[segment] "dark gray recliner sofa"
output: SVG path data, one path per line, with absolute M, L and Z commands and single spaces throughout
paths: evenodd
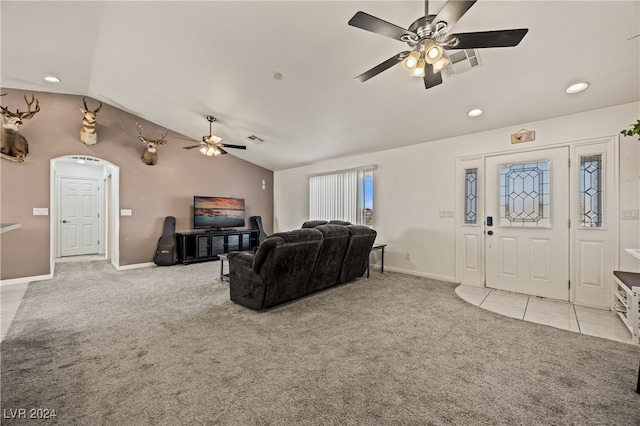
M 363 275 L 368 265 L 369 254 L 377 232 L 365 226 L 351 225 L 323 225 L 318 228 L 306 228 L 274 234 L 266 238 L 255 253 L 247 252 L 228 252 L 230 278 L 229 283 L 231 300 L 243 306 L 256 310 L 267 308 L 352 280 Z

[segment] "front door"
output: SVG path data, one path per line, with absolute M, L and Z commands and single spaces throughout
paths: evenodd
M 89 179 L 61 177 L 61 183 L 60 212 L 59 216 L 60 256 L 86 255 L 100 253 L 101 220 L 100 215 L 101 204 L 100 199 L 100 179 Z
M 485 162 L 485 273 L 486 287 L 568 301 L 570 296 L 569 289 L 569 147 L 564 147 L 539 151 L 486 157 Z

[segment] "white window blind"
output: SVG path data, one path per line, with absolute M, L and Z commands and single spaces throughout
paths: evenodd
M 357 224 L 362 224 L 372 226 L 373 216 L 373 171 L 376 166 L 368 166 L 363 168 L 333 172 L 329 174 L 315 175 L 309 177 L 309 220 L 342 220 Z

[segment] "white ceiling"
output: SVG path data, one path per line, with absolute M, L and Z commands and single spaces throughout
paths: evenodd
M 399 65 L 363 83 L 353 78 L 407 48 L 404 43 L 350 26 L 346 23 L 359 10 L 406 28 L 425 12 L 423 1 L 360 2 L 339 1 L 59 2 L 1 1 L 1 87 L 84 95 L 88 95 L 199 141 L 208 131 L 207 114 L 219 118 L 212 131 L 227 143 L 248 145 L 247 151 L 228 149 L 233 155 L 275 171 L 329 158 L 377 151 L 508 126 L 520 131 L 518 124 L 640 100 L 640 36 L 640 10 L 640 1 L 478 1 L 458 22 L 453 33 L 518 28 L 530 29 L 518 47 L 480 50 L 482 67 L 448 78 L 439 86 L 426 90 L 421 79 L 409 76 Z M 588 91 L 575 95 L 564 94 L 566 85 L 582 79 L 591 83 Z M 473 120 L 465 114 L 473 107 L 481 107 L 486 114 Z M 63 82 L 54 85 L 43 80 L 44 75 L 57 75 Z M 266 141 L 258 146 L 245 138 L 253 133 Z M 430 13 L 435 14 L 445 2 L 430 1 Z M 169 143 L 193 145 L 188 141 L 169 137 Z M 277 81 L 271 73 L 280 72 L 285 79 Z

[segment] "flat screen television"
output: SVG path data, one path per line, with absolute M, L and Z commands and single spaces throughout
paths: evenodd
M 244 199 L 238 198 L 221 197 L 199 196 L 194 196 L 193 222 L 195 229 L 217 229 L 233 227 L 245 227 L 245 207 Z

